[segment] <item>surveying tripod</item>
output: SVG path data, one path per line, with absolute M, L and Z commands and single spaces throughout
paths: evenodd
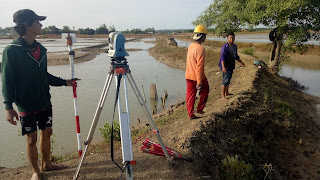
M 133 160 L 132 149 L 131 134 L 130 121 L 128 101 L 127 84 L 127 79 L 130 84 L 141 106 L 148 118 L 151 129 L 156 135 L 157 139 L 160 144 L 163 151 L 169 162 L 171 162 L 171 158 L 168 153 L 166 148 L 159 134 L 159 132 L 154 122 L 151 114 L 147 107 L 143 98 L 134 80 L 132 75 L 126 58 L 122 57 L 120 58 L 112 58 L 109 72 L 103 89 L 97 109 L 95 114 L 93 120 L 91 127 L 88 134 L 87 140 L 84 142 L 85 146 L 84 151 L 81 156 L 80 161 L 73 179 L 77 179 L 82 163 L 86 154 L 87 149 L 92 140 L 94 132 L 96 128 L 102 109 L 110 87 L 113 77 L 115 77 L 117 87 L 117 93 L 118 97 L 116 97 L 118 106 L 121 142 L 123 163 L 122 167 L 126 172 L 126 179 L 132 179 L 132 167 L 135 161 Z M 121 79 L 122 77 L 124 84 L 124 88 L 126 107 L 126 112 L 122 112 L 119 90 Z

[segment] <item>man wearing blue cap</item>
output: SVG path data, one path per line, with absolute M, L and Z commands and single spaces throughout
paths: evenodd
M 7 122 L 17 126 L 18 114 L 14 109 L 12 105 L 14 101 L 18 108 L 22 130 L 22 135 L 26 135 L 27 145 L 27 155 L 33 171 L 32 180 L 37 180 L 41 179 L 40 169 L 38 165 L 37 134 L 37 128 L 41 130 L 40 142 L 41 162 L 41 167 L 43 171 L 55 170 L 63 168 L 65 166 L 52 164 L 50 153 L 51 143 L 50 138 L 52 134 L 52 105 L 50 100 L 51 96 L 49 90 L 49 85 L 54 86 L 72 86 L 72 81 L 59 78 L 54 76 L 47 72 L 47 61 L 46 48 L 35 40 L 36 36 L 42 34 L 40 21 L 45 20 L 46 16 L 38 16 L 34 11 L 27 9 L 16 11 L 13 16 L 13 20 L 17 25 L 13 28 L 21 36 L 13 40 L 3 51 L 2 64 L 2 91 L 5 105 Z

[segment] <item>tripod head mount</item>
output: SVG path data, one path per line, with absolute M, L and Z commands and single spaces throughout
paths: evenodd
M 116 71 L 117 73 L 118 74 L 119 74 L 118 72 L 121 72 L 121 74 L 127 74 L 125 73 L 130 72 L 129 66 L 126 58 L 111 58 L 111 63 L 110 61 L 111 66 L 110 67 L 110 71 L 112 72 Z M 117 71 L 120 69 L 121 69 L 121 71 Z

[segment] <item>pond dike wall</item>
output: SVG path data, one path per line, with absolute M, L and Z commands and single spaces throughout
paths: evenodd
M 191 121 L 184 117 L 163 128 L 161 133 L 170 147 L 189 156 L 194 160 L 193 165 L 195 174 L 209 174 L 212 179 L 228 179 L 232 173 L 237 174 L 234 178 L 261 179 L 265 177 L 272 179 L 319 179 L 317 170 L 320 164 L 314 160 L 320 155 L 319 137 L 320 128 L 316 121 L 320 121 L 318 116 L 316 105 L 320 103 L 319 98 L 308 95 L 300 91 L 301 87 L 297 82 L 270 74 L 266 68 L 260 69 L 252 64 L 257 58 L 239 53 L 242 61 L 247 65 L 243 68 L 235 68 L 229 91 L 235 95 L 228 97 L 228 101 L 221 100 L 221 71 L 217 65 L 220 57 L 220 47 L 210 46 L 205 46 L 206 52 L 205 72 L 210 86 L 209 100 L 205 109 L 206 114 L 199 119 Z M 187 48 L 167 45 L 165 39 L 158 38 L 155 46 L 149 50 L 150 54 L 160 61 L 170 66 L 184 69 L 187 52 Z M 176 110 L 187 111 L 183 102 L 176 106 L 173 106 L 157 117 L 174 114 Z M 229 156 L 237 160 L 223 165 L 222 161 Z M 239 173 L 231 172 L 238 169 Z
M 316 164 L 313 157 L 319 155 L 319 143 L 316 142 L 319 137 L 319 127 L 315 121 L 315 117 L 317 113 L 316 104 L 319 104 L 319 98 L 307 95 L 295 88 L 300 86 L 291 81 L 289 82 L 279 76 L 271 75 L 268 71 L 259 69 L 253 82 L 253 86 L 248 91 L 244 91 L 237 95 L 238 97 L 223 108 L 223 111 L 211 114 L 209 119 L 201 125 L 200 130 L 193 133 L 191 138 L 186 140 L 187 145 L 196 163 L 200 165 L 198 171 L 205 171 L 214 179 L 228 179 L 232 168 L 241 169 L 246 172 L 243 176 L 236 176 L 236 178 L 245 177 L 254 177 L 257 179 L 262 179 L 266 176 L 272 179 L 302 179 L 306 178 L 317 179 L 320 175 L 316 172 L 312 172 L 312 164 Z M 222 162 L 227 156 L 238 157 L 238 163 L 229 161 L 229 166 L 223 165 Z M 245 171 L 244 165 L 241 166 L 240 160 L 253 168 L 250 170 Z M 269 174 L 265 173 L 270 170 Z

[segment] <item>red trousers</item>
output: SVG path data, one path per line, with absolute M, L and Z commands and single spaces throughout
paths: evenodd
M 186 79 L 187 84 L 186 101 L 187 108 L 188 114 L 189 117 L 193 116 L 194 107 L 195 99 L 197 91 L 196 87 L 197 81 Z M 203 79 L 205 80 L 202 80 L 202 87 L 200 90 L 200 100 L 198 104 L 197 111 L 199 112 L 203 111 L 204 108 L 208 99 L 209 87 L 207 79 Z

